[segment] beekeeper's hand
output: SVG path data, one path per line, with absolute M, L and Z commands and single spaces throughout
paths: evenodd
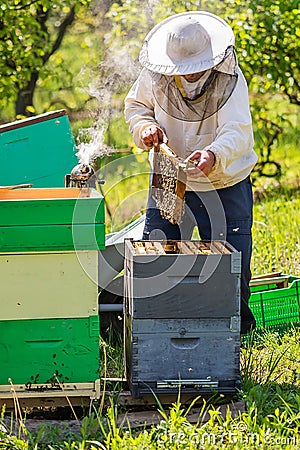
M 211 150 L 206 151 L 194 151 L 185 161 L 187 164 L 187 166 L 185 170 L 188 176 L 195 178 L 203 176 L 208 176 L 211 172 L 215 163 L 215 155 Z M 191 160 L 195 164 L 188 164 Z
M 161 128 L 154 124 L 155 125 L 150 125 L 144 128 L 144 129 L 141 134 L 141 139 L 144 144 L 148 147 L 158 146 L 159 144 L 163 143 L 167 144 L 168 140 L 167 136 Z

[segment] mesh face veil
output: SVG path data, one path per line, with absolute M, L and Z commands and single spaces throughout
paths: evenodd
M 227 101 L 231 95 L 236 85 L 238 76 L 236 71 L 237 65 L 236 55 L 232 46 L 227 49 L 225 58 L 216 66 L 206 72 L 197 83 L 188 83 L 179 75 L 173 76 L 169 76 L 149 71 L 153 80 L 153 95 L 158 104 L 166 113 L 174 118 L 184 121 L 194 122 L 203 121 L 217 112 Z

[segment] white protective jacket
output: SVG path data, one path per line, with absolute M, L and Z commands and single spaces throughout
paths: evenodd
M 164 130 L 168 138 L 168 144 L 178 156 L 185 158 L 196 150 L 211 150 L 215 155 L 216 160 L 212 171 L 208 177 L 191 178 L 187 179 L 187 190 L 204 191 L 231 186 L 243 180 L 249 175 L 257 160 L 257 156 L 253 149 L 253 136 L 251 115 L 249 107 L 248 92 L 246 81 L 240 69 L 238 67 L 238 80 L 235 88 L 231 96 L 222 108 L 212 116 L 202 121 L 196 122 L 187 122 L 176 119 L 165 113 L 156 102 L 152 92 L 152 79 L 148 71 L 143 69 L 125 99 L 125 118 L 130 128 L 135 144 L 142 149 L 148 149 L 141 140 L 141 134 L 144 128 L 151 124 L 156 124 Z

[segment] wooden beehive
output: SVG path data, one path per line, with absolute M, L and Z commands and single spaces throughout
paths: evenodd
M 52 188 L 12 189 L 0 189 L 0 203 L 3 213 L 0 219 L 0 260 L 1 302 L 0 325 L 0 399 L 4 392 L 9 392 L 9 379 L 14 383 L 16 392 L 31 397 L 45 395 L 51 397 L 54 392 L 62 397 L 66 395 L 59 384 L 70 385 L 68 395 L 78 397 L 79 391 L 83 395 L 92 396 L 95 384 L 99 377 L 99 335 L 100 331 L 98 309 L 98 248 L 104 249 L 105 234 L 103 197 L 92 189 Z
M 209 393 L 213 390 L 221 392 L 234 392 L 239 384 L 240 302 L 240 286 L 241 254 L 226 242 L 180 241 L 134 241 L 126 240 L 125 245 L 125 278 L 124 283 L 125 321 L 124 338 L 127 379 L 133 396 L 140 396 L 147 392 L 153 391 L 157 393 L 178 392 L 179 386 L 182 392 Z

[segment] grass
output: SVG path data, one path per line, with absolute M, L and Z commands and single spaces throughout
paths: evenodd
M 298 275 L 300 272 L 300 263 L 299 259 L 300 241 L 299 233 L 300 225 L 300 189 L 289 188 L 291 189 L 276 189 L 270 192 L 270 190 L 265 192 L 263 198 L 255 203 L 254 208 L 253 241 L 253 252 L 252 265 L 253 273 L 257 275 L 262 273 L 280 270 L 286 273 Z
M 106 232 L 118 231 L 145 212 L 148 197 L 149 177 L 149 173 L 148 152 L 138 153 L 124 154 L 116 159 L 102 158 L 100 164 L 99 175 L 105 182 L 103 189 L 107 209 Z
M 170 449 L 174 450 L 201 449 L 233 449 L 237 450 L 248 449 L 292 449 L 299 448 L 300 442 L 299 432 L 300 420 L 300 373 L 299 369 L 300 339 L 300 329 L 294 328 L 283 334 L 269 331 L 253 335 L 243 343 L 241 351 L 241 366 L 243 378 L 242 388 L 237 397 L 246 402 L 246 410 L 235 417 L 229 414 L 222 416 L 218 405 L 210 405 L 203 398 L 203 405 L 198 406 L 199 418 L 197 423 L 190 423 L 187 416 L 191 406 L 181 405 L 180 398 L 169 408 L 164 409 L 158 404 L 162 419 L 159 424 L 137 430 L 131 428 L 125 423 L 124 427 L 117 426 L 118 409 L 112 405 L 101 417 L 95 412 L 83 420 L 79 436 L 68 436 L 62 441 L 55 428 L 46 432 L 42 430 L 35 434 L 27 432 L 26 440 L 0 431 L 0 448 L 31 449 L 37 448 L 60 449 L 100 449 L 115 450 L 119 449 L 142 450 Z M 208 411 L 209 420 L 203 421 Z

